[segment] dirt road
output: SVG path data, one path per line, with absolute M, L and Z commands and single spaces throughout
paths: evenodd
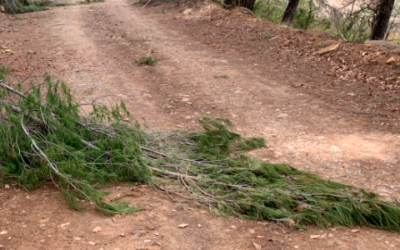
M 252 34 L 259 34 L 251 24 L 259 21 L 251 17 L 242 25 L 237 25 L 235 16 L 208 4 L 195 6 L 191 14 L 184 15 L 178 10 L 186 10 L 187 6 L 160 5 L 144 9 L 132 5 L 124 0 L 108 0 L 104 3 L 56 8 L 50 11 L 25 14 L 11 19 L 1 37 L 15 53 L 0 56 L 1 64 L 9 64 L 15 68 L 14 77 L 28 72 L 49 73 L 66 82 L 82 102 L 102 96 L 111 103 L 122 99 L 137 119 L 144 118 L 150 127 L 164 129 L 196 129 L 196 118 L 205 116 L 229 118 L 235 122 L 237 131 L 247 136 L 264 136 L 269 142 L 269 147 L 251 153 L 269 161 L 287 162 L 296 167 L 316 173 L 328 179 L 358 186 L 380 193 L 390 200 L 400 199 L 399 173 L 398 169 L 400 136 L 398 128 L 398 115 L 382 118 L 377 112 L 366 115 L 355 110 L 365 104 L 358 99 L 348 99 L 345 83 L 341 89 L 325 87 L 311 88 L 306 86 L 336 82 L 324 73 L 331 66 L 327 61 L 293 59 L 295 48 L 291 50 L 278 39 L 254 41 Z M 244 222 L 238 219 L 216 218 L 195 208 L 177 206 L 167 198 L 146 187 L 122 187 L 111 187 L 114 195 L 124 196 L 135 204 L 146 207 L 141 213 L 109 219 L 92 210 L 84 214 L 68 210 L 57 191 L 48 186 L 29 194 L 11 189 L 0 189 L 0 212 L 11 216 L 0 218 L 0 229 L 9 232 L 0 236 L 0 244 L 9 249 L 243 249 L 255 249 L 254 242 L 266 249 L 395 249 L 400 247 L 398 234 L 363 228 L 359 231 L 345 228 L 326 230 L 312 228 L 306 232 L 277 227 L 272 223 Z M 147 55 L 160 59 L 156 66 L 137 66 L 134 60 Z M 375 101 L 368 100 L 366 110 L 381 105 Z M 189 223 L 187 230 L 177 228 L 180 223 Z M 96 226 L 101 226 L 103 230 L 97 234 L 91 231 Z M 310 239 L 310 235 L 321 235 L 315 239 Z M 274 32 L 273 27 L 264 24 Z

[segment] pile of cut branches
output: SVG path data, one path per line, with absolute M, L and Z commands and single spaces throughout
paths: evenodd
M 400 232 L 400 205 L 382 201 L 378 195 L 350 186 L 324 180 L 313 174 L 298 170 L 286 164 L 274 164 L 244 155 L 246 151 L 266 146 L 262 138 L 243 138 L 230 130 L 232 125 L 229 120 L 221 118 L 217 119 L 203 118 L 199 120 L 205 131 L 200 132 L 167 132 L 142 129 L 139 125 L 129 126 L 120 121 L 128 114 L 123 103 L 110 107 L 92 102 L 90 115 L 83 116 L 78 102 L 74 100 L 67 86 L 46 76 L 44 84 L 25 86 L 7 80 L 8 69 L 3 67 L 0 71 L 0 162 L 0 179 L 3 184 L 11 182 L 27 189 L 35 188 L 50 180 L 59 188 L 70 206 L 80 210 L 85 209 L 78 200 L 85 199 L 106 214 L 129 213 L 141 209 L 124 202 L 110 203 L 103 197 L 107 192 L 101 191 L 107 183 L 121 181 L 146 183 L 164 192 L 177 202 L 193 202 L 201 206 L 206 206 L 215 213 L 225 216 L 234 215 L 250 219 L 267 219 L 300 227 L 314 223 L 322 227 L 363 225 Z

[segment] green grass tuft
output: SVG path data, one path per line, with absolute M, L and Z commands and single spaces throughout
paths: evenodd
M 138 59 L 136 63 L 138 64 L 136 65 L 140 65 L 145 64 L 151 66 L 152 66 L 156 65 L 159 60 L 157 59 L 155 59 L 151 57 L 142 57 Z

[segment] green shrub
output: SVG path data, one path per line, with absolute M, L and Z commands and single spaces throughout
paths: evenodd
M 272 22 L 278 24 L 280 24 L 283 14 L 285 10 L 284 6 L 284 1 L 282 1 L 278 0 L 278 1 L 271 2 L 273 1 L 257 1 L 255 4 L 253 12 L 259 17 L 264 20 Z
M 295 20 L 292 27 L 306 30 L 310 28 L 311 25 L 317 21 L 316 18 L 315 13 L 317 10 L 314 4 L 313 4 L 312 0 L 309 0 L 307 6 L 302 7 L 298 8 L 298 9 L 295 15 Z
M 142 57 L 138 59 L 137 62 L 138 66 L 139 65 L 145 64 L 151 66 L 157 65 L 155 64 L 160 60 L 156 59 L 155 59 L 151 57 Z
M 367 10 L 366 12 L 360 12 L 347 15 L 343 14 L 334 18 L 335 22 L 334 21 L 334 26 L 332 30 L 332 33 L 338 36 L 347 40 L 347 41 L 362 42 L 366 41 L 370 36 L 370 29 L 369 24 L 370 14 Z

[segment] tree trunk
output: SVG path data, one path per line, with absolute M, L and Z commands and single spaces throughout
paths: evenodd
M 373 21 L 372 25 L 371 40 L 383 40 L 385 37 L 389 23 L 395 0 L 380 0 L 379 6 Z
M 244 7 L 250 10 L 252 10 L 254 9 L 254 5 L 256 0 L 224 0 L 224 4 L 229 8 L 238 7 Z
M 294 21 L 295 15 L 296 12 L 299 4 L 300 0 L 289 0 L 288 4 L 285 10 L 284 15 L 281 21 L 281 23 L 284 23 L 289 25 Z

